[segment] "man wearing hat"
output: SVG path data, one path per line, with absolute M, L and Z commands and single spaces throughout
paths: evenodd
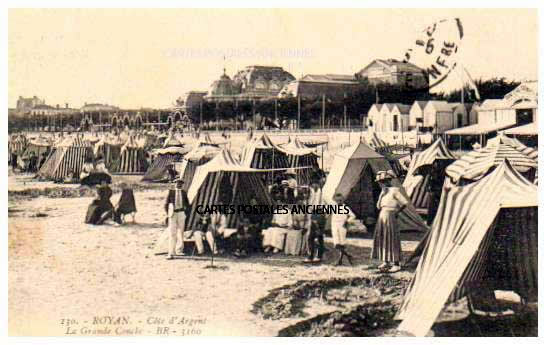
M 183 188 L 184 182 L 182 179 L 178 178 L 174 180 L 174 189 L 170 189 L 165 204 L 165 208 L 168 218 L 168 228 L 170 232 L 169 249 L 167 259 L 169 260 L 173 259 L 175 254 L 183 255 L 184 241 L 184 234 L 186 219 L 190 211 L 190 204 L 186 192 Z M 180 244 L 178 244 L 178 240 L 180 240 Z

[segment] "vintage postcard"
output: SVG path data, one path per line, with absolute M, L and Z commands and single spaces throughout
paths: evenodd
M 538 84 L 538 9 L 380 9 L 348 8 L 330 9 L 12 8 L 7 11 L 7 133 L 4 140 L 7 164 L 7 331 L 10 336 L 146 336 L 169 337 L 202 336 L 363 337 L 401 336 L 470 337 L 538 337 Z

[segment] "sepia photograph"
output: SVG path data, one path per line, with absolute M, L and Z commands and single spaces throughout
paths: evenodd
M 539 337 L 538 133 L 539 65 L 539 10 L 535 8 L 119 8 L 16 8 L 6 9 L 7 109 L 4 132 L 6 206 L 6 332 L 9 337 L 164 337 L 240 336 L 283 337 Z

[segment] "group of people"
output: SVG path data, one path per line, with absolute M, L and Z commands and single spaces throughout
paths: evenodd
M 137 210 L 133 190 L 129 185 L 124 183 L 120 184 L 121 190 L 120 198 L 115 207 L 110 200 L 111 199 L 113 192 L 106 180 L 103 180 L 96 190 L 96 196 L 91 203 L 88 208 L 85 219 L 85 223 L 95 225 L 109 224 L 117 226 L 124 223 L 126 215 L 131 215 L 133 224 L 136 220 L 135 218 Z
M 346 242 L 348 228 L 356 219 L 355 215 L 345 203 L 345 197 L 341 193 L 334 194 L 334 201 L 339 206 L 343 206 L 350 211 L 329 214 L 317 213 L 308 214 L 304 213 L 279 212 L 272 215 L 249 214 L 235 215 L 240 220 L 231 219 L 229 223 L 227 218 L 235 216 L 218 212 L 200 215 L 196 226 L 187 230 L 186 222 L 192 212 L 192 208 L 184 188 L 184 181 L 178 178 L 169 192 L 165 204 L 165 210 L 168 218 L 169 244 L 167 260 L 184 255 L 184 242 L 194 241 L 198 256 L 205 253 L 206 242 L 214 255 L 229 251 L 236 257 L 245 257 L 257 251 L 272 254 L 280 253 L 305 256 L 304 263 L 321 263 L 325 251 L 324 238 L 327 228 L 331 229 L 332 241 L 337 255 L 335 265 L 343 265 L 345 258 L 352 266 L 353 258 L 346 249 Z M 401 270 L 401 243 L 397 220 L 409 202 L 401 192 L 399 187 L 392 186 L 391 181 L 396 177 L 391 170 L 377 173 L 376 179 L 383 187 L 376 206 L 380 211 L 375 228 L 371 258 L 381 262 L 378 267 L 381 271 L 393 273 Z M 273 200 L 277 205 L 324 205 L 322 194 L 322 186 L 317 182 L 312 182 L 310 187 L 297 186 L 294 177 L 290 173 L 278 179 L 269 189 Z M 256 204 L 256 199 L 251 199 L 250 204 Z

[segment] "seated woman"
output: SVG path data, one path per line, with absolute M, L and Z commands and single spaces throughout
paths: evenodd
M 125 215 L 131 215 L 132 219 L 132 223 L 135 223 L 135 218 L 137 210 L 136 208 L 136 204 L 134 196 L 133 189 L 125 183 L 121 183 L 120 186 L 122 190 L 121 196 L 115 209 L 115 216 L 116 222 L 120 223 L 124 223 L 125 219 L 124 220 Z
M 267 253 L 273 250 L 273 253 L 278 253 L 284 249 L 284 244 L 286 235 L 291 228 L 292 230 L 293 223 L 292 214 L 289 212 L 285 214 L 280 213 L 278 214 L 274 214 L 271 223 L 270 227 L 262 231 L 263 237 L 262 245 L 265 253 Z
M 297 212 L 292 214 L 293 224 L 293 228 L 287 232 L 286 236 L 284 252 L 288 255 L 301 255 L 303 247 L 307 248 L 307 246 L 304 246 L 304 234 L 307 233 L 310 227 L 310 219 L 309 215 L 304 212 Z M 305 205 L 304 199 L 300 197 L 297 201 L 297 205 Z
M 104 181 L 97 189 L 97 196 L 92 202 L 88 209 L 86 216 L 85 223 L 87 224 L 100 225 L 104 224 L 107 220 L 113 218 L 114 208 L 109 198 L 112 196 L 112 191 L 108 185 Z

